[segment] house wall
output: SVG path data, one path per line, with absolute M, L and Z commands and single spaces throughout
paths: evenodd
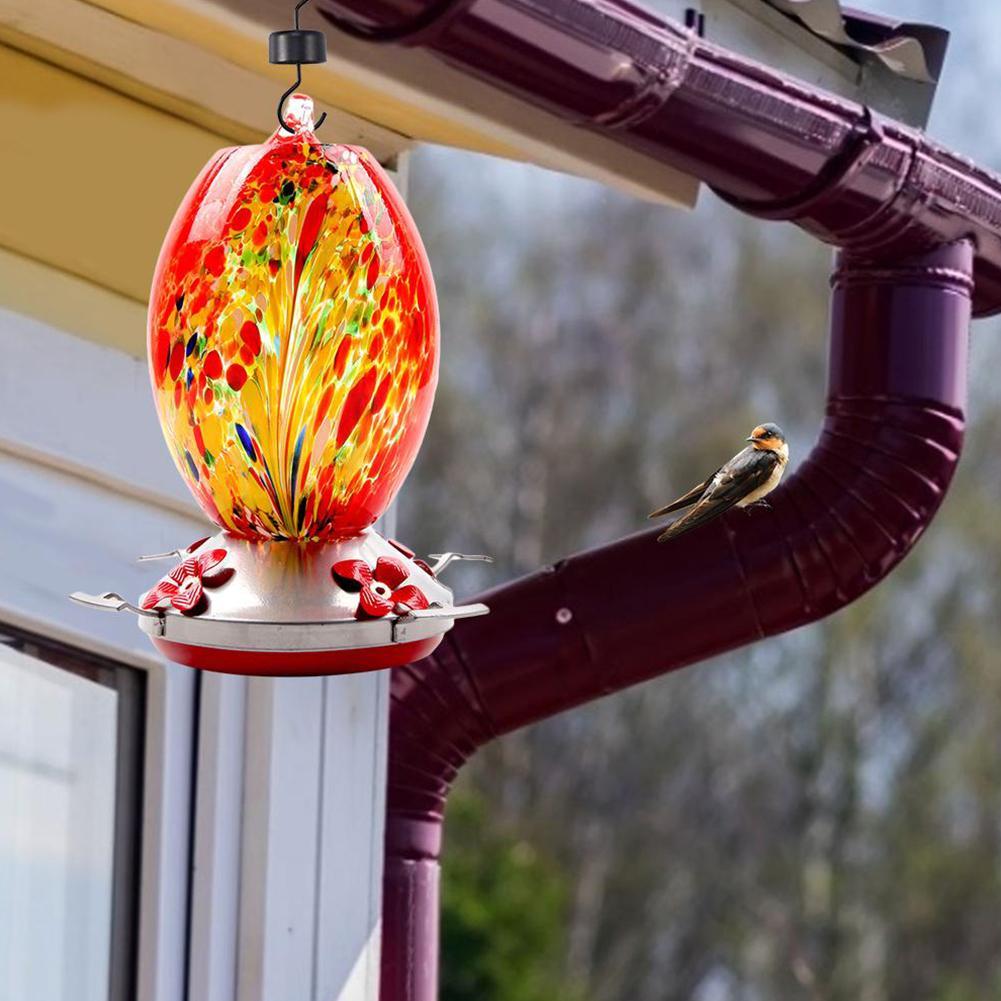
M 157 571 L 134 557 L 175 548 L 211 531 L 172 466 L 154 415 L 145 360 L 145 299 L 160 241 L 187 186 L 214 150 L 247 139 L 245 125 L 222 129 L 235 113 L 186 115 L 184 104 L 147 100 L 146 84 L 133 95 L 60 49 L 1 46 L 0 189 L 5 192 L 0 221 L 0 628 L 24 631 L 144 672 L 146 693 L 136 985 L 117 986 L 115 997 L 154 1001 L 272 1001 L 276 998 L 373 1001 L 377 993 L 387 692 L 384 674 L 312 679 L 273 679 L 203 675 L 159 660 L 129 615 L 102 614 L 69 603 L 69 592 L 117 590 L 133 599 L 147 587 Z M 31 657 L 19 656 L 17 669 L 32 670 Z

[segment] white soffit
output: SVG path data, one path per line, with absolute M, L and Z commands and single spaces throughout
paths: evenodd
M 266 35 L 261 33 L 259 65 L 241 66 L 213 48 L 214 34 L 210 31 L 199 43 L 147 24 L 140 8 L 134 18 L 83 0 L 2 0 L 0 7 L 0 42 L 47 60 L 143 102 L 164 109 L 240 144 L 259 142 L 276 128 L 276 100 L 284 88 L 284 67 L 270 67 L 266 60 Z M 343 142 L 367 145 L 382 161 L 390 160 L 410 144 L 409 138 L 372 122 L 330 107 L 327 128 Z
M 276 100 L 290 80 L 289 68 L 267 64 L 267 33 L 289 27 L 291 11 L 270 0 L 162 0 L 154 4 L 144 0 L 4 0 L 0 8 L 0 41 L 54 61 L 241 142 L 258 141 L 273 130 Z M 698 181 L 610 140 L 578 128 L 460 72 L 422 51 L 363 43 L 343 37 L 307 8 L 302 23 L 326 31 L 330 60 L 323 66 L 305 66 L 303 86 L 330 115 L 320 135 L 327 140 L 365 144 L 385 163 L 416 141 L 437 143 L 527 162 L 600 181 L 645 198 L 689 207 L 695 203 Z

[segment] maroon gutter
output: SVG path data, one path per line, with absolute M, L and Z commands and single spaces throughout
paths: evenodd
M 607 136 L 697 177 L 752 216 L 793 221 L 824 241 L 864 256 L 899 258 L 968 236 L 976 246 L 974 311 L 977 316 L 1001 312 L 1001 179 L 903 125 L 879 117 L 859 104 L 815 89 L 702 39 L 680 25 L 641 11 L 625 0 L 321 0 L 323 15 L 356 36 L 423 46 L 451 64 L 574 123 Z
M 741 209 L 764 218 L 788 219 L 844 249 L 833 282 L 828 402 L 823 432 L 810 456 L 762 510 L 737 511 L 671 543 L 670 551 L 654 543 L 656 529 L 573 557 L 485 595 L 492 615 L 458 625 L 430 658 L 394 672 L 391 691 L 381 1001 L 435 1001 L 437 990 L 439 860 L 447 791 L 465 760 L 492 738 L 631 685 L 830 615 L 875 585 L 905 557 L 937 511 L 958 462 L 965 420 L 967 343 L 972 300 L 981 314 L 1001 309 L 1001 187 L 997 179 L 896 123 L 880 121 L 860 106 L 809 88 L 698 39 L 678 26 L 638 16 L 625 0 L 326 0 L 326 12 L 355 33 L 425 45 L 467 71 L 486 78 L 589 128 L 597 129 L 700 177 Z

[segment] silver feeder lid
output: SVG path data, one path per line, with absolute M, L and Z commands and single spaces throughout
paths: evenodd
M 490 558 L 451 553 L 432 556 L 432 565 L 416 558 L 411 551 L 370 529 L 355 537 L 328 543 L 303 543 L 295 541 L 252 541 L 222 532 L 183 549 L 140 559 L 174 559 L 176 566 L 134 604 L 112 592 L 93 596 L 76 591 L 71 599 L 96 608 L 136 613 L 140 627 L 167 658 L 202 669 L 244 674 L 293 675 L 349 673 L 401 665 L 428 655 L 458 618 L 486 614 L 485 604 L 453 605 L 453 593 L 436 576 L 453 560 Z

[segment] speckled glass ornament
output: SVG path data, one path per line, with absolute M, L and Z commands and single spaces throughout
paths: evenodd
M 287 105 L 286 120 L 295 132 L 279 131 L 263 144 L 222 150 L 201 172 L 178 210 L 159 256 L 150 300 L 148 334 L 150 372 L 159 419 L 175 463 L 204 512 L 223 529 L 246 538 L 327 541 L 354 535 L 372 524 L 391 502 L 413 463 L 427 425 L 437 379 L 439 344 L 437 304 L 429 265 L 413 220 L 388 177 L 367 151 L 356 147 L 321 144 L 312 131 L 312 102 L 298 94 Z

